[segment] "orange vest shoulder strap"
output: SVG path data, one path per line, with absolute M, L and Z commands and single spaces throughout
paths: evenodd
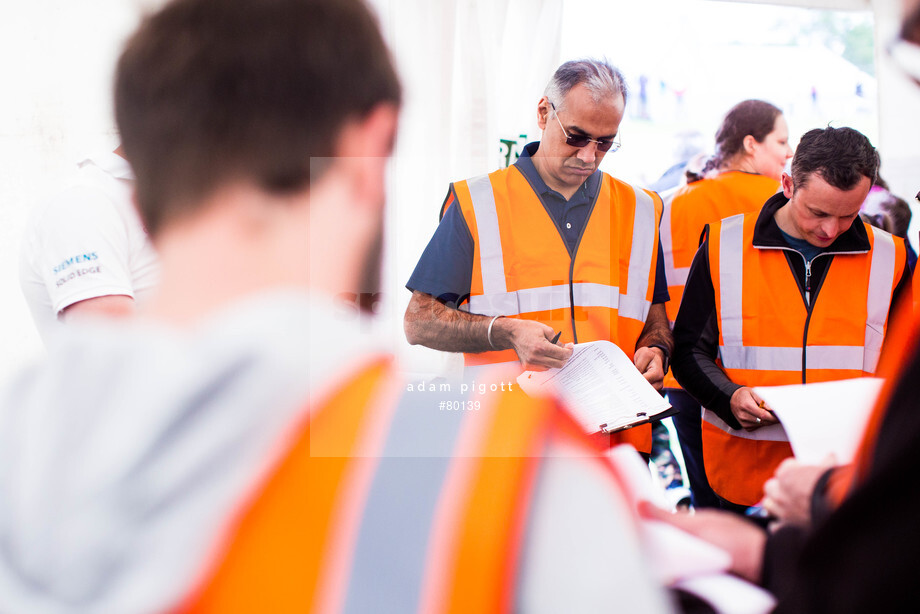
M 252 499 L 244 503 L 231 525 L 224 543 L 214 557 L 214 567 L 206 574 L 207 580 L 176 610 L 182 612 L 290 612 L 293 604 L 300 604 L 299 611 L 314 612 L 330 546 L 330 539 L 335 533 L 344 487 L 349 483 L 348 474 L 356 470 L 353 452 L 359 447 L 367 412 L 391 371 L 389 359 L 380 359 L 364 369 L 333 393 L 323 406 L 312 411 L 309 423 L 293 426 L 288 448 L 265 481 L 253 493 Z M 324 439 L 324 450 L 317 450 L 311 445 L 314 437 Z
M 483 407 L 480 413 L 469 414 L 459 439 L 435 517 L 429 552 L 427 579 L 421 602 L 421 611 L 461 613 L 510 611 L 513 604 L 521 546 L 540 457 L 550 431 L 555 410 L 552 402 L 531 399 L 518 390 L 491 396 L 494 403 Z

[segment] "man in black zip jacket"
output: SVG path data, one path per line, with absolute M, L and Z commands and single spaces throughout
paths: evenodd
M 917 400 L 920 395 L 920 321 L 915 314 L 911 334 L 886 348 L 889 373 L 896 365 L 901 367 L 883 408 L 875 408 L 880 417 L 876 433 L 863 442 L 862 470 L 836 510 L 828 508 L 824 491 L 830 472 L 824 473 L 812 490 L 810 524 L 784 524 L 768 533 L 743 520 L 717 511 L 673 515 L 645 505 L 646 515 L 674 524 L 731 552 L 734 572 L 770 589 L 778 599 L 776 614 L 859 614 L 872 611 L 885 612 L 909 610 L 920 600 L 920 584 L 916 580 L 916 559 L 920 544 L 920 531 L 915 530 L 917 511 L 920 507 L 920 489 L 914 468 L 920 461 L 920 413 Z M 909 2 L 899 39 L 888 50 L 904 72 L 920 86 L 920 1 Z M 903 342 L 906 350 L 896 347 Z
M 705 407 L 703 418 L 704 464 L 724 508 L 743 513 L 761 499 L 763 482 L 772 475 L 781 460 L 792 452 L 776 419 L 752 388 L 758 385 L 791 384 L 854 377 L 874 373 L 890 310 L 902 292 L 910 288 L 904 241 L 877 230 L 868 230 L 858 216 L 860 206 L 877 177 L 878 155 L 866 137 L 851 128 L 828 128 L 809 131 L 801 139 L 790 173 L 782 176 L 783 191 L 766 202 L 760 213 L 726 219 L 708 229 L 691 268 L 674 330 L 676 347 L 672 365 L 679 383 Z

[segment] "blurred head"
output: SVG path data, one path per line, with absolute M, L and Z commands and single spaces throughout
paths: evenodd
M 810 130 L 801 139 L 792 162 L 791 174 L 782 174 L 782 185 L 785 196 L 791 200 L 783 208 L 789 224 L 785 231 L 818 247 L 827 247 L 852 225 L 877 176 L 879 164 L 878 153 L 866 137 L 852 128 L 829 128 Z
M 870 191 L 869 195 L 861 207 L 860 217 L 866 222 L 897 236 L 905 238 L 912 218 L 912 213 L 909 204 L 899 197 L 875 186 Z
M 606 152 L 599 149 L 597 141 L 609 143 L 618 135 L 620 123 L 624 114 L 627 91 L 623 76 L 617 69 L 605 61 L 595 60 L 568 61 L 557 69 L 538 105 L 538 124 L 543 133 L 538 153 L 540 161 L 536 163 L 542 177 L 551 188 L 561 190 L 578 187 L 597 169 Z M 580 148 L 567 144 L 568 137 L 587 137 L 594 140 Z
M 716 134 L 715 153 L 709 167 L 720 170 L 739 168 L 767 176 L 779 180 L 787 160 L 794 154 L 788 143 L 788 127 L 780 109 L 767 102 L 753 99 L 743 101 L 734 106 L 725 116 Z
M 904 5 L 904 20 L 903 18 L 900 34 L 900 38 L 913 44 L 920 45 L 920 0 L 905 0 Z
M 914 0 L 904 0 L 904 15 L 898 39 L 889 44 L 887 50 L 891 58 L 900 69 L 917 84 L 920 85 L 920 1 Z
M 177 0 L 146 19 L 128 43 L 117 65 L 115 81 L 115 113 L 125 153 L 135 170 L 137 202 L 148 231 L 154 236 L 174 220 L 194 212 L 197 206 L 218 188 L 237 182 L 249 183 L 268 193 L 281 196 L 303 191 L 324 174 L 324 167 L 317 162 L 334 156 L 344 125 L 367 116 L 382 103 L 399 104 L 400 89 L 389 55 L 373 17 L 361 0 Z

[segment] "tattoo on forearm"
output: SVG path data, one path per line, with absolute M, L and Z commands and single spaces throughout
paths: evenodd
M 469 313 L 450 307 L 427 295 L 421 294 L 413 297 L 405 316 L 406 333 L 410 335 L 410 341 L 443 351 L 462 352 L 482 352 L 491 350 L 486 336 L 490 317 Z

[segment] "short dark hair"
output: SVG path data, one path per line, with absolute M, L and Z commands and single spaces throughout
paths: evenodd
M 868 177 L 872 185 L 877 180 L 880 161 L 878 153 L 866 136 L 856 130 L 848 127 L 835 128 L 828 127 L 823 129 L 813 129 L 804 134 L 798 144 L 791 166 L 791 174 L 794 187 L 798 188 L 805 185 L 810 175 L 817 174 L 830 185 L 841 190 L 850 190 L 860 181 L 861 177 Z
M 115 112 L 124 150 L 135 171 L 138 206 L 149 233 L 156 234 L 164 222 L 185 214 L 192 205 L 225 183 L 238 180 L 250 182 L 272 193 L 291 193 L 310 187 L 311 160 L 333 157 L 337 138 L 346 120 L 364 117 L 379 103 L 400 101 L 400 84 L 376 22 L 362 0 L 175 0 L 145 20 L 128 42 L 117 64 L 115 80 Z
M 758 143 L 763 143 L 765 139 L 775 128 L 777 117 L 782 116 L 782 111 L 774 105 L 766 101 L 754 99 L 748 99 L 737 104 L 726 113 L 715 136 L 715 153 L 705 167 L 704 174 L 712 169 L 719 169 L 728 161 L 744 150 L 744 138 L 750 134 Z

